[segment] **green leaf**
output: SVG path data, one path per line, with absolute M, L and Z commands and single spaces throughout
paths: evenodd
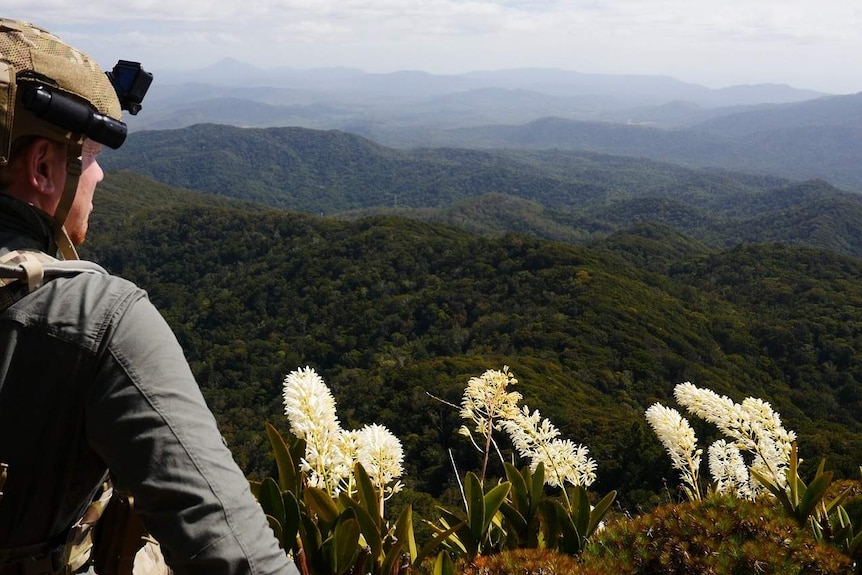
M 359 500 L 370 516 L 374 518 L 377 525 L 377 531 L 380 532 L 383 526 L 383 520 L 381 513 L 379 502 L 379 493 L 375 488 L 368 474 L 362 465 L 357 462 L 354 467 L 354 474 L 357 484 Z
M 485 523 L 486 512 L 484 496 L 482 487 L 477 475 L 472 472 L 468 472 L 466 477 L 465 486 L 467 502 L 467 522 L 475 541 L 480 545 L 483 538 L 483 527 Z
M 275 535 L 276 538 L 282 546 L 283 550 L 285 548 L 283 544 L 283 535 L 284 533 L 281 525 L 278 520 L 274 517 L 270 515 L 265 515 L 266 518 Z
M 360 535 L 360 526 L 358 521 L 353 518 L 348 518 L 338 522 L 334 530 L 331 549 L 332 555 L 332 559 L 331 563 L 336 574 L 340 574 L 345 572 L 352 567 L 359 550 L 358 543 Z
M 556 549 L 559 544 L 559 540 L 562 529 L 561 525 L 563 516 L 567 516 L 567 512 L 561 504 L 551 499 L 545 499 L 540 503 L 539 508 L 540 514 L 543 518 L 541 525 L 542 534 L 544 538 L 546 546 L 550 549 Z
M 251 491 L 255 499 L 259 499 L 259 494 L 261 485 L 260 481 L 249 480 L 249 486 Z
M 530 515 L 534 515 L 537 509 L 538 504 L 544 497 L 545 468 L 544 463 L 540 462 L 536 468 L 532 475 L 532 483 L 530 492 L 531 506 Z M 525 468 L 525 472 L 529 474 L 529 468 Z
M 321 533 L 315 521 L 308 514 L 303 514 L 301 518 L 301 523 L 299 531 L 302 549 L 312 573 L 323 572 L 323 568 L 324 558 L 322 554 L 322 549 L 323 541 Z
M 846 499 L 853 491 L 853 487 L 847 487 L 826 506 L 825 513 L 827 517 L 832 514 L 833 510 L 838 509 L 843 509 L 842 504 Z
M 403 542 L 397 540 L 387 553 L 381 565 L 381 574 L 386 575 L 392 574 L 395 571 L 402 556 Z
M 564 552 L 573 555 L 578 553 L 582 550 L 584 538 L 583 537 L 583 532 L 578 529 L 572 516 L 565 512 L 561 505 L 561 512 L 559 518 L 559 523 L 561 536 L 561 540 L 559 545 L 559 549 Z
M 316 514 L 327 526 L 328 531 L 338 518 L 339 511 L 331 496 L 325 491 L 316 487 L 308 486 L 305 490 L 304 497 L 306 504 L 311 512 Z
M 444 524 L 446 530 L 450 524 L 454 527 L 448 541 L 461 549 L 465 555 L 471 558 L 478 554 L 481 541 L 476 539 L 468 523 L 447 510 L 443 508 L 438 508 L 441 515 L 440 521 Z
M 799 506 L 799 493 L 800 487 L 799 482 L 800 478 L 798 472 L 798 461 L 797 446 L 795 442 L 792 442 L 791 451 L 789 462 L 789 466 L 786 475 L 789 488 L 789 500 L 792 508 L 795 509 Z
M 404 544 L 405 549 L 409 556 L 411 566 L 415 561 L 418 553 L 415 539 L 412 506 L 408 504 L 402 511 L 396 523 L 395 532 L 396 539 Z
M 481 529 L 482 537 L 488 532 L 493 519 L 510 490 L 512 484 L 505 482 L 494 487 L 485 495 L 483 503 L 484 509 L 484 522 Z
M 749 468 L 750 474 L 779 500 L 788 515 L 795 517 L 795 508 L 790 500 L 786 491 L 780 488 L 762 474 L 753 468 Z
M 804 522 L 814 510 L 815 506 L 819 503 L 826 493 L 832 481 L 833 472 L 819 473 L 804 492 L 797 511 L 797 518 L 800 522 Z
M 615 491 L 611 491 L 597 503 L 591 512 L 589 524 L 587 532 L 585 535 L 588 537 L 593 534 L 600 523 L 615 500 L 617 492 Z
M 446 551 L 441 551 L 436 558 L 433 570 L 433 575 L 455 575 L 455 571 L 454 564 Z
M 431 525 L 438 531 L 432 539 L 420 548 L 413 563 L 416 564 L 420 563 L 427 557 L 437 550 L 444 541 L 452 536 L 457 531 L 465 526 L 464 521 L 459 521 L 451 526 L 446 525 L 445 529 L 441 529 L 437 526 Z
M 285 511 L 284 504 L 281 492 L 277 484 L 273 479 L 268 477 L 262 481 L 258 500 L 265 513 L 275 518 L 281 526 L 285 524 Z
M 507 502 L 504 501 L 500 507 L 500 511 L 515 530 L 519 533 L 525 533 L 528 526 L 527 520 L 523 516 L 516 508 Z
M 286 491 L 282 493 L 285 512 L 285 518 L 283 526 L 283 541 L 286 549 L 290 549 L 296 545 L 296 538 L 301 521 L 301 512 L 298 501 L 293 493 Z
M 581 486 L 576 486 L 576 492 L 578 500 L 578 505 L 573 522 L 580 539 L 586 538 L 591 514 L 590 505 L 587 490 Z
M 862 544 L 862 531 L 854 537 L 847 547 L 847 553 L 850 557 L 854 557 Z
M 273 454 L 278 468 L 279 485 L 282 490 L 291 491 L 298 494 L 299 490 L 299 460 L 294 459 L 286 442 L 277 429 L 266 421 L 266 432 L 273 450 Z
M 513 465 L 509 463 L 505 463 L 505 471 L 508 482 L 512 485 L 510 493 L 513 506 L 521 515 L 529 512 L 529 499 L 527 482 L 518 469 Z
M 339 497 L 340 502 L 345 506 L 352 509 L 360 525 L 362 534 L 371 549 L 371 554 L 374 561 L 376 561 L 383 556 L 383 541 L 378 522 L 374 520 L 363 506 L 349 497 L 346 493 L 342 493 Z
M 844 507 L 839 505 L 836 509 L 834 516 L 838 524 L 837 528 L 830 516 L 829 521 L 833 531 L 832 540 L 836 546 L 846 552 L 854 536 L 852 522 Z

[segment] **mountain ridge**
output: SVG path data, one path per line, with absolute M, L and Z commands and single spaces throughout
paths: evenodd
M 102 163 L 107 171 L 131 169 L 170 185 L 318 215 L 396 213 L 430 221 L 468 222 L 475 231 L 505 230 L 506 219 L 519 231 L 531 230 L 542 237 L 576 242 L 592 240 L 638 221 L 651 220 L 665 223 L 712 246 L 728 246 L 740 241 L 755 241 L 771 233 L 777 239 L 828 246 L 844 246 L 841 251 L 860 258 L 862 249 L 853 231 L 858 226 L 862 195 L 836 189 L 823 180 L 798 181 L 717 170 L 691 169 L 649 160 L 585 152 L 490 150 L 443 148 L 406 150 L 386 147 L 354 134 L 298 128 L 244 129 L 221 125 L 201 125 L 179 130 L 132 133 L 124 148 L 106 155 Z M 790 222 L 795 221 L 801 230 L 811 230 L 806 237 L 796 232 Z M 518 211 L 508 215 L 502 208 L 507 205 Z M 507 197 L 521 198 L 513 203 L 500 202 Z M 487 203 L 496 201 L 500 204 L 489 211 Z M 495 213 L 493 222 L 482 217 Z M 762 225 L 772 219 L 776 225 Z

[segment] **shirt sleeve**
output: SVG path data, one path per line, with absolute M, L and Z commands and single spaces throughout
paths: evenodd
M 112 471 L 115 487 L 134 496 L 135 505 L 150 533 L 160 542 L 166 561 L 178 575 L 294 574 L 298 572 L 278 544 L 261 509 L 252 496 L 248 482 L 226 447 L 174 334 L 143 292 L 136 290 L 130 296 L 131 300 L 106 326 L 105 345 L 93 388 L 89 391 L 85 419 L 87 441 Z

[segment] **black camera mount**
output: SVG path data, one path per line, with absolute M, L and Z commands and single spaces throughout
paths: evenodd
M 41 83 L 34 83 L 24 88 L 21 98 L 24 106 L 39 118 L 70 132 L 84 135 L 90 139 L 114 149 L 119 148 L 124 142 L 127 135 L 127 127 L 124 122 L 99 113 L 92 106 Z M 117 94 L 122 109 L 135 115 L 141 110 L 141 103 L 152 81 L 152 74 L 143 70 L 140 63 L 120 60 L 111 72 L 106 73 Z

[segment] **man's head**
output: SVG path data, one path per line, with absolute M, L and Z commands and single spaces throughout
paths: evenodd
M 136 112 L 149 84 L 148 73 L 142 91 L 136 73 L 142 71 L 137 63 L 121 62 L 109 76 L 87 55 L 73 48 L 49 32 L 25 22 L 0 18 L 0 192 L 23 198 L 52 216 L 58 230 L 57 243 L 63 251 L 65 234 L 60 232 L 65 222 L 75 244 L 83 241 L 94 188 L 103 175 L 94 157 L 103 144 L 116 148 L 124 142 L 127 127 L 120 121 L 122 108 Z M 132 73 L 131 80 L 127 81 L 129 69 Z M 76 200 L 76 191 L 82 196 Z

